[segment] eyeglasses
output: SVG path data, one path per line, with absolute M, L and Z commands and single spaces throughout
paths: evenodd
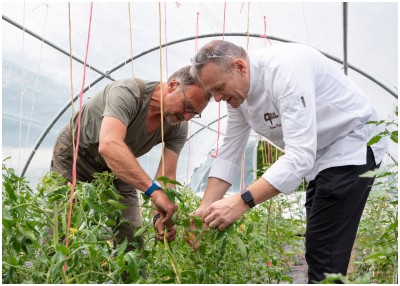
M 192 118 L 201 118 L 201 113 L 197 113 L 192 106 L 188 104 L 186 95 L 184 91 L 183 84 L 181 88 L 185 101 L 184 108 L 184 112 L 188 114 L 192 114 Z
M 233 59 L 235 60 L 236 58 L 232 56 L 228 55 L 218 55 L 206 53 L 199 53 L 194 57 L 190 59 L 191 64 L 194 65 L 201 65 L 207 62 L 207 61 L 219 58 L 224 58 L 228 57 Z

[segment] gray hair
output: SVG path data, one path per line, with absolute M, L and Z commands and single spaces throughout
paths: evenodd
M 209 101 L 211 97 L 211 93 L 205 91 L 203 87 L 195 75 L 194 77 L 190 72 L 191 67 L 192 66 L 188 65 L 181 68 L 172 74 L 168 79 L 168 83 L 172 81 L 172 80 L 176 80 L 180 83 L 185 86 L 190 86 L 194 85 L 204 90 L 204 91 L 207 101 Z
M 211 61 L 218 64 L 224 68 L 225 70 L 229 70 L 232 66 L 231 65 L 232 59 L 247 59 L 247 54 L 245 50 L 241 47 L 234 44 L 230 42 L 221 40 L 213 40 L 201 48 L 191 60 L 192 65 L 190 71 L 193 77 L 197 77 L 198 72 L 203 68 L 206 63 Z

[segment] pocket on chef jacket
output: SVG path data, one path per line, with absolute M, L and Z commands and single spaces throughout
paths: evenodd
M 286 132 L 297 132 L 308 127 L 309 125 L 307 118 L 305 103 L 304 98 L 300 96 L 287 96 L 281 100 L 281 113 L 282 119 L 281 117 L 283 127 Z

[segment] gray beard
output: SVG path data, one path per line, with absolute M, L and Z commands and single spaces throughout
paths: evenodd
M 173 126 L 178 124 L 180 122 L 176 122 L 169 119 L 171 118 L 168 116 L 164 116 L 164 119 L 168 124 Z

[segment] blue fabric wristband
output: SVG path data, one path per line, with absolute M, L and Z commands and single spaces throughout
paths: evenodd
M 156 181 L 154 180 L 153 179 L 152 184 L 145 192 L 145 194 L 147 197 L 151 197 L 150 196 L 154 191 L 158 189 L 162 189 L 161 185 Z

